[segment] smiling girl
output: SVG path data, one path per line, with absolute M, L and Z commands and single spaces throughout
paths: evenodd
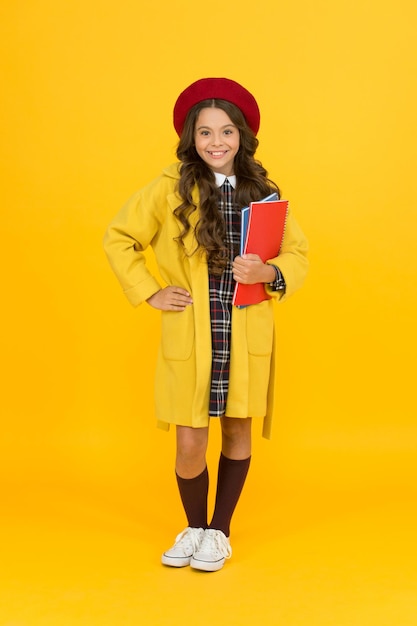
M 263 418 L 263 435 L 269 439 L 272 418 L 274 343 L 273 300 L 282 302 L 302 285 L 307 271 L 307 241 L 290 211 L 287 217 L 286 228 L 279 256 L 264 263 L 257 254 L 239 255 L 241 208 L 279 190 L 255 156 L 260 118 L 258 106 L 252 94 L 237 82 L 224 78 L 204 78 L 193 83 L 180 94 L 174 108 L 174 125 L 179 137 L 177 152 L 178 162 L 165 169 L 159 177 L 133 196 L 110 224 L 104 242 L 107 255 L 129 301 L 135 306 L 144 302 L 161 311 L 162 333 L 156 371 L 155 398 L 158 426 L 168 431 L 171 424 L 176 428 L 176 478 L 188 525 L 177 537 L 173 546 L 162 554 L 162 564 L 175 567 L 187 566 L 204 571 L 219 571 L 231 554 L 230 523 L 246 479 L 251 457 L 251 418 Z M 210 421 L 220 419 L 222 440 L 214 511 L 208 524 L 207 500 L 209 481 L 206 457 Z M 246 284 L 261 283 L 272 298 L 244 308 L 233 307 L 232 300 L 235 282 Z M 144 252 L 150 245 L 153 249 L 164 286 L 160 284 L 147 267 Z

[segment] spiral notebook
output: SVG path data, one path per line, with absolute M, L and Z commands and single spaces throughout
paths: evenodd
M 240 254 L 250 253 L 258 254 L 263 262 L 278 256 L 282 243 L 288 210 L 288 200 L 278 200 L 277 194 L 274 193 L 260 201 L 251 203 L 249 207 L 242 209 Z M 251 285 L 236 283 L 232 302 L 235 306 L 242 307 L 272 298 L 267 292 L 263 283 L 258 283 Z

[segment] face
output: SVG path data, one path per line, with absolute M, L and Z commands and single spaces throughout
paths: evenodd
M 225 111 L 218 108 L 205 108 L 200 111 L 196 121 L 194 138 L 196 150 L 201 159 L 215 172 L 229 176 L 234 173 L 234 159 L 239 149 L 240 141 L 239 130 L 233 123 Z

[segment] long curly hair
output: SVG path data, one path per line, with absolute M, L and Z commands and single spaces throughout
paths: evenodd
M 279 188 L 268 176 L 264 167 L 254 157 L 259 142 L 238 107 L 227 101 L 219 99 L 209 99 L 196 104 L 188 113 L 177 149 L 177 156 L 180 162 L 180 179 L 178 185 L 178 191 L 183 201 L 173 212 L 182 225 L 182 230 L 177 240 L 183 247 L 183 240 L 191 228 L 189 218 L 197 208 L 192 198 L 192 190 L 197 184 L 200 198 L 199 217 L 195 231 L 197 248 L 206 253 L 209 272 L 215 275 L 221 275 L 229 260 L 229 252 L 225 243 L 226 231 L 224 220 L 218 208 L 219 204 L 220 192 L 216 185 L 214 173 L 200 157 L 195 149 L 195 128 L 198 115 L 203 108 L 215 107 L 224 110 L 239 131 L 240 137 L 240 146 L 234 160 L 234 172 L 237 181 L 234 196 L 234 208 L 239 211 L 253 201 L 257 201 L 275 191 L 279 194 Z

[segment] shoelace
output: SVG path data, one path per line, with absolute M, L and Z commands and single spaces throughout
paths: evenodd
M 203 553 L 206 552 L 211 553 L 217 550 L 221 556 L 227 559 L 231 557 L 232 553 L 232 550 L 229 542 L 223 533 L 219 531 L 213 529 L 209 529 L 205 532 L 203 540 L 198 551 Z
M 187 546 L 191 544 L 192 549 L 194 553 L 199 548 L 200 544 L 200 529 L 188 527 L 184 530 L 176 537 L 175 544 L 176 545 L 179 543 L 183 544 Z

